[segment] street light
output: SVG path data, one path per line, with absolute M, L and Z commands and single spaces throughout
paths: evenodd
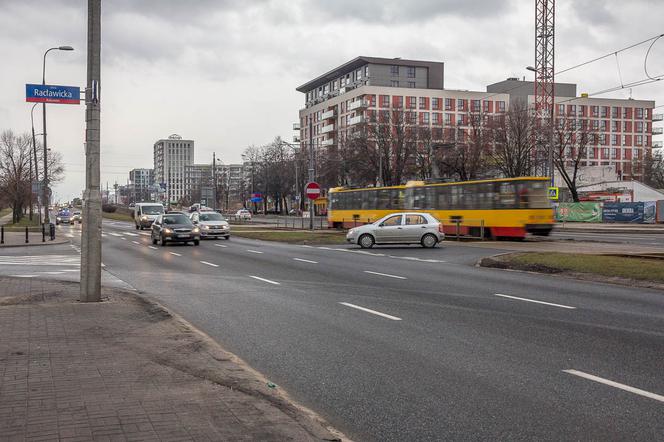
M 45 210 L 44 219 L 44 223 L 49 223 L 49 215 L 48 208 L 49 204 L 48 189 L 48 176 L 47 153 L 47 141 L 46 118 L 46 103 L 43 103 L 43 139 L 44 159 L 44 163 L 43 167 L 44 171 L 43 196 Z M 50 48 L 45 51 L 43 58 L 43 72 L 42 85 L 45 85 L 45 68 L 46 56 L 51 50 L 72 51 L 75 49 L 70 46 L 61 46 Z

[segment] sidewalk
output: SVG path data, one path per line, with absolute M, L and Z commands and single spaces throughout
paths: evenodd
M 594 223 L 572 222 L 557 222 L 554 227 L 554 231 L 563 232 L 579 232 L 602 233 L 629 233 L 633 234 L 638 233 L 649 233 L 664 234 L 664 224 L 641 224 L 619 223 Z
M 0 277 L 0 440 L 196 440 L 231 441 L 246 440 L 276 441 L 289 440 L 338 440 L 339 433 L 333 434 L 314 413 L 297 406 L 279 389 L 183 320 L 174 316 L 158 305 L 143 299 L 132 292 L 104 289 L 104 303 L 78 304 L 78 284 L 38 280 Z
M 7 247 L 28 246 L 47 245 L 51 245 L 67 243 L 69 239 L 56 232 L 56 237 L 52 242 L 47 233 L 46 237 L 46 241 L 42 242 L 42 232 L 29 232 L 29 243 L 25 244 L 25 232 L 10 232 L 4 231 L 4 244 L 0 244 L 0 248 Z M 1 292 L 0 296 L 2 296 Z

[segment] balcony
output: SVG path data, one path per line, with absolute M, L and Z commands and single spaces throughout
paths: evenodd
M 301 130 L 300 123 L 293 123 L 293 127 L 292 130 L 297 131 Z
M 366 100 L 360 99 L 362 100 L 357 100 L 353 102 L 349 105 L 348 110 L 351 111 L 362 108 L 366 108 L 368 106 L 368 102 Z
M 323 126 L 320 133 L 323 134 L 331 132 L 334 130 L 334 124 L 328 124 L 330 125 Z
M 332 109 L 325 112 L 321 115 L 321 119 L 325 120 L 327 119 L 334 118 L 336 113 L 334 109 Z
M 660 141 L 656 141 L 652 143 L 652 147 L 655 148 L 660 148 L 664 147 L 664 142 Z
M 653 114 L 652 121 L 654 122 L 663 121 L 664 119 L 664 114 Z
M 366 121 L 365 117 L 361 115 L 360 115 L 353 117 L 348 120 L 348 126 L 350 126 L 358 124 L 365 123 Z
M 664 133 L 664 128 L 660 127 L 653 127 L 652 130 L 652 135 L 660 135 Z
M 334 145 L 334 139 L 332 138 L 324 140 L 321 143 L 322 146 L 329 146 Z
M 295 143 L 299 143 L 300 141 L 300 137 L 295 135 L 292 138 L 292 142 Z

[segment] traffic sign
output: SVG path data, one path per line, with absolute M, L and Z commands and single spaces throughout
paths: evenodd
M 61 104 L 80 104 L 80 88 L 72 86 L 45 85 L 31 84 L 26 84 L 26 102 Z
M 559 188 L 557 187 L 548 187 L 548 198 L 552 200 L 558 200 L 559 196 Z
M 319 197 L 321 193 L 321 189 L 319 184 L 315 182 L 310 182 L 306 184 L 305 188 L 305 192 L 308 199 L 313 200 L 314 200 Z

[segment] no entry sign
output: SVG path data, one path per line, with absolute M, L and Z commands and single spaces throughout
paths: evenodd
M 319 197 L 321 193 L 321 189 L 319 184 L 315 182 L 310 182 L 306 184 L 305 188 L 305 192 L 308 199 L 313 200 L 314 200 Z

